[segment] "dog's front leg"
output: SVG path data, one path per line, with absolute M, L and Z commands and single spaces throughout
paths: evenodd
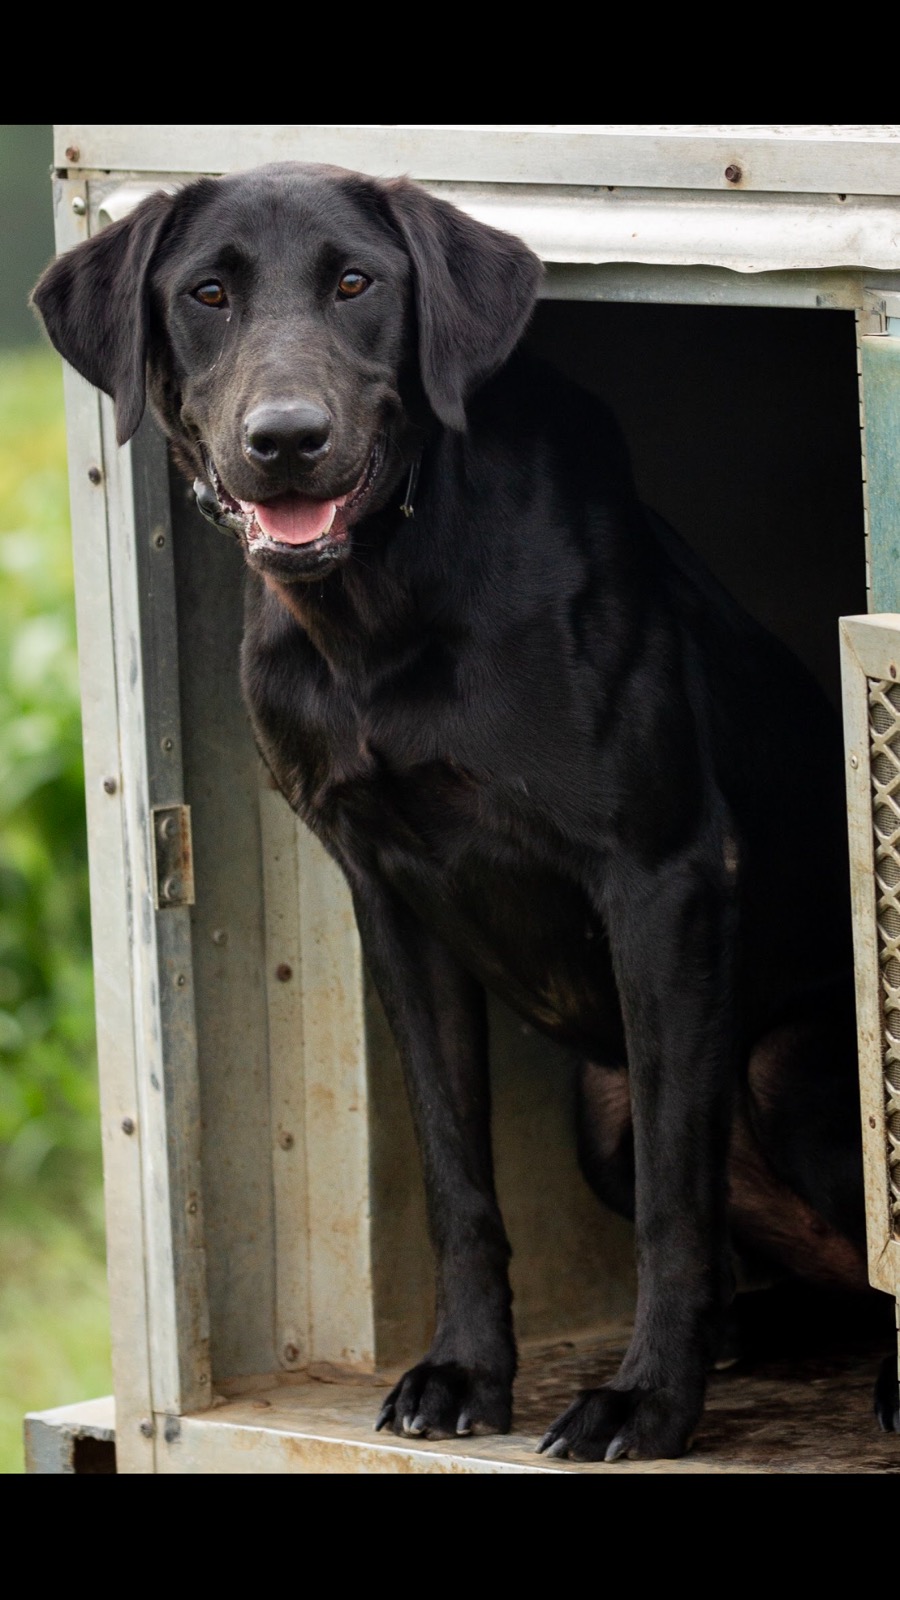
M 423 1167 L 430 1238 L 436 1263 L 436 1322 L 432 1345 L 423 1361 L 406 1373 L 387 1398 L 376 1424 L 400 1434 L 434 1437 L 509 1430 L 515 1359 L 508 1274 L 509 1247 L 496 1199 L 491 1155 L 486 1006 L 483 989 L 406 907 L 378 883 L 355 886 L 354 899 L 363 946 L 401 1055 Z
M 638 1293 L 633 1334 L 619 1373 L 605 1388 L 584 1392 L 544 1436 L 540 1449 L 577 1459 L 664 1458 L 680 1456 L 688 1447 L 703 1407 L 707 1372 L 713 1360 L 731 1285 L 726 1218 L 726 1164 L 734 1074 L 733 973 L 734 918 L 730 885 L 708 853 L 705 860 L 670 861 L 653 874 L 633 863 L 620 863 L 605 883 L 603 900 L 626 1031 L 635 1149 L 635 1205 Z

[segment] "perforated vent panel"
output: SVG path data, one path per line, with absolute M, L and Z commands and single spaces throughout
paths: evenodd
M 875 846 L 876 909 L 882 991 L 884 1076 L 888 1141 L 886 1155 L 891 1201 L 892 1231 L 900 1237 L 900 683 L 869 679 L 868 684 L 873 819 Z

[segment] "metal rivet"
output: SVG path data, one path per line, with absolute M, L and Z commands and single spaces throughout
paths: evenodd
M 292 978 L 293 974 L 292 967 L 286 963 L 282 963 L 277 966 L 275 976 L 281 982 L 287 982 Z
M 289 1150 L 293 1148 L 295 1142 L 294 1135 L 286 1131 L 282 1131 L 278 1137 L 278 1142 L 281 1148 L 285 1150 Z
M 192 1215 L 196 1214 L 198 1209 L 198 1205 L 196 1200 L 191 1200 L 187 1206 L 188 1213 Z
M 154 1433 L 154 1429 L 152 1421 L 148 1419 L 143 1419 L 139 1425 L 139 1432 L 146 1438 L 152 1438 Z
M 178 823 L 174 816 L 169 815 L 162 820 L 159 826 L 159 834 L 162 839 L 170 839 L 174 837 L 178 830 Z
M 300 1353 L 298 1348 L 292 1343 L 287 1343 L 284 1347 L 283 1355 L 285 1360 L 289 1362 L 297 1362 Z
M 103 788 L 106 793 L 111 795 L 116 793 L 118 785 L 116 777 L 110 776 L 103 779 Z
M 850 757 L 850 763 L 851 767 L 855 769 L 858 768 L 859 762 L 858 756 L 853 753 Z
M 121 1122 L 121 1130 L 127 1135 L 132 1135 L 135 1131 L 136 1124 L 132 1117 L 126 1115 Z
M 174 746 L 174 741 L 169 737 L 161 739 L 161 747 L 163 751 L 170 752 Z
M 65 153 L 67 161 L 71 163 L 78 163 L 80 159 L 80 148 L 76 146 L 72 145 L 67 147 Z
M 84 199 L 77 195 L 72 201 L 72 210 L 75 215 L 82 216 L 86 214 L 87 207 Z
M 179 897 L 181 889 L 181 879 L 174 875 L 165 880 L 162 886 L 162 898 L 169 900 L 174 900 Z
M 89 480 L 92 484 L 97 485 L 102 481 L 102 471 L 96 466 L 91 466 L 88 470 L 88 476 Z
M 226 930 L 222 929 L 215 929 L 212 933 L 212 942 L 218 946 L 225 946 L 228 941 L 228 934 Z
M 743 176 L 742 169 L 738 164 L 730 164 L 725 170 L 724 176 L 729 183 L 736 184 L 740 182 Z
M 870 1116 L 868 1120 L 870 1128 L 875 1129 L 876 1125 L 876 1119 L 874 1116 Z
M 166 542 L 165 534 L 159 533 L 154 538 L 155 547 L 160 549 L 164 547 Z
M 181 973 L 176 977 L 176 985 L 179 987 L 184 987 L 186 983 L 186 979 L 185 974 Z

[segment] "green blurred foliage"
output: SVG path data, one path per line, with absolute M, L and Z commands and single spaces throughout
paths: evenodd
M 76 1204 L 97 1164 L 97 1110 L 83 780 L 60 365 L 50 352 L 40 348 L 0 358 L 0 1203 L 5 1213 L 51 1187 L 65 1204 Z
M 82 758 L 61 370 L 58 358 L 47 347 L 0 352 L 0 1473 L 23 1470 L 22 1421 L 25 1412 L 79 1400 L 110 1390 L 108 1319 L 103 1254 L 102 1193 Z
M 27 301 L 32 284 L 53 253 L 51 184 L 52 130 L 48 125 L 0 125 L 0 398 L 0 1473 L 22 1472 L 22 1420 L 25 1412 L 81 1400 L 111 1390 L 80 719 L 61 364 L 43 339 Z

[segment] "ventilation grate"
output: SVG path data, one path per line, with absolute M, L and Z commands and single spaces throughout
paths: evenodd
M 886 1155 L 893 1234 L 900 1237 L 900 682 L 868 680 L 875 853 L 876 909 L 881 977 L 884 1042 L 883 1056 L 888 1146 Z

